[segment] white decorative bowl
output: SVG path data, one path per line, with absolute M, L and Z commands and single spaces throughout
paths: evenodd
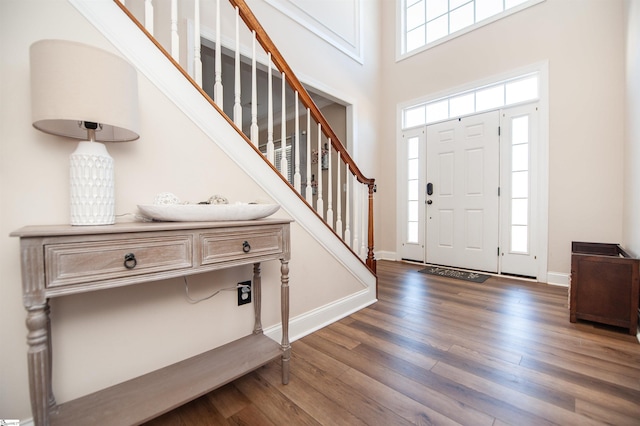
M 273 214 L 280 208 L 280 204 L 221 204 L 217 205 L 209 204 L 179 204 L 157 205 L 138 205 L 138 208 L 143 215 L 152 219 L 160 221 L 231 221 L 252 220 L 264 218 Z

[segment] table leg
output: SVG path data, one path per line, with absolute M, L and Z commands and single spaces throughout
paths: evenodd
M 282 331 L 282 339 L 281 348 L 283 352 L 282 359 L 282 384 L 288 384 L 289 380 L 289 368 L 291 352 L 291 348 L 289 340 L 289 269 L 287 260 L 281 259 L 281 309 Z
M 264 331 L 262 330 L 261 317 L 261 272 L 260 263 L 254 263 L 253 268 L 253 281 L 252 288 L 254 307 L 255 316 L 254 329 L 253 334 L 260 334 Z
M 27 318 L 26 323 L 28 331 L 27 337 L 28 349 L 28 363 L 30 386 L 30 393 L 32 410 L 35 426 L 48 426 L 49 422 L 49 403 L 56 404 L 53 398 L 51 382 L 51 370 L 49 323 L 49 319 L 48 315 L 49 311 L 48 303 L 45 304 L 32 306 L 27 308 Z
M 49 398 L 49 407 L 50 411 L 55 410 L 57 406 L 53 391 L 52 378 L 52 360 L 53 356 L 51 332 L 50 310 L 50 306 L 47 302 L 45 310 L 47 321 L 46 328 L 47 326 L 47 339 L 48 355 L 47 353 L 48 363 L 47 382 Z

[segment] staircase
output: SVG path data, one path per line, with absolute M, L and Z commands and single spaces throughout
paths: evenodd
M 88 20 L 110 40 L 130 62 L 168 97 L 289 214 L 354 275 L 366 287 L 376 287 L 373 221 L 374 180 L 364 176 L 310 95 L 295 75 L 261 25 L 243 0 L 171 0 L 170 41 L 163 46 L 154 36 L 154 2 L 150 0 L 137 0 L 134 14 L 122 1 L 69 0 Z M 205 34 L 216 34 L 206 41 L 215 51 L 214 87 L 211 97 L 202 87 L 203 73 L 201 43 Z M 200 29 L 200 9 L 215 7 L 215 28 Z M 243 86 L 240 72 L 243 67 L 251 69 L 251 84 Z M 223 99 L 224 84 L 234 84 L 233 101 Z M 222 59 L 234 64 L 231 75 L 222 75 Z M 235 22 L 233 34 L 226 34 L 221 30 L 228 27 L 230 22 Z M 266 74 L 268 88 L 258 87 Z M 186 52 L 180 52 L 180 45 L 189 47 Z M 251 114 L 242 114 L 248 104 Z M 184 17 L 184 9 L 194 14 Z M 179 40 L 190 35 L 191 41 Z

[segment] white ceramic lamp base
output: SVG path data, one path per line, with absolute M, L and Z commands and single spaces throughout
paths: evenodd
M 114 178 L 113 160 L 108 153 L 104 144 L 97 142 L 84 141 L 79 143 L 78 147 L 70 156 L 70 213 L 71 225 L 105 225 L 115 223 Z

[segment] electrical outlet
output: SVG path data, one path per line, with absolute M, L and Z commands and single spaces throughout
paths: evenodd
M 238 283 L 239 288 L 237 289 L 238 295 L 238 306 L 246 304 L 251 303 L 251 281 L 246 281 Z

